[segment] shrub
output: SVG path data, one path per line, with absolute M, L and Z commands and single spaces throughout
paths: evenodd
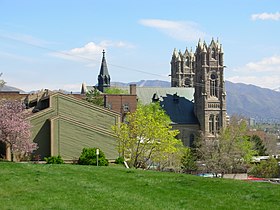
M 85 148 L 83 149 L 78 161 L 78 164 L 83 165 L 97 165 L 97 160 L 96 149 L 98 148 Z M 101 166 L 108 166 L 109 162 L 108 161 L 105 157 L 105 155 L 99 148 L 98 165 Z
M 115 161 L 116 164 L 124 164 L 124 160 L 125 162 L 124 157 L 118 157 Z
M 258 164 L 253 166 L 249 174 L 255 176 L 255 177 L 270 178 L 274 178 L 279 177 L 279 167 L 278 162 L 277 160 L 273 158 L 269 158 L 268 160 L 264 161 L 262 161 Z
M 56 156 L 53 156 L 45 158 L 43 159 L 45 160 L 47 164 L 63 164 L 64 162 L 60 155 Z

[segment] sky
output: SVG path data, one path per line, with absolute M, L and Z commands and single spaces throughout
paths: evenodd
M 213 38 L 223 44 L 225 68 L 225 79 L 235 83 L 239 82 L 272 89 L 280 87 L 280 0 L 274 0 L 191 0 L 143 0 L 139 1 L 123 0 L 50 0 L 46 1 L 30 0 L 0 0 L 0 72 L 7 85 L 16 87 L 26 91 L 45 89 L 57 90 L 80 91 L 83 82 L 87 85 L 96 85 L 102 57 L 102 50 L 105 49 L 107 64 L 112 81 L 125 82 L 135 82 L 141 80 L 161 80 L 170 81 L 170 64 L 172 53 L 175 48 L 184 52 L 186 48 L 195 50 L 199 39 L 205 40 L 208 45 Z

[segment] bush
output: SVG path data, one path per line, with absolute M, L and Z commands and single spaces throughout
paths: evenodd
M 255 177 L 268 178 L 275 178 L 279 177 L 279 167 L 278 162 L 277 160 L 273 158 L 269 158 L 268 160 L 264 161 L 262 161 L 258 164 L 253 166 L 249 174 L 255 176 Z
M 85 148 L 83 149 L 78 161 L 78 164 L 83 165 L 97 165 L 97 158 L 96 160 L 97 155 L 96 154 L 96 149 L 98 148 Z M 109 162 L 108 161 L 105 157 L 105 155 L 99 148 L 98 165 L 101 166 L 108 166 Z
M 45 158 L 43 159 L 45 160 L 47 164 L 63 164 L 64 162 L 60 155 L 56 156 L 53 156 Z
M 115 161 L 116 164 L 124 164 L 124 160 L 125 162 L 124 157 L 118 157 Z

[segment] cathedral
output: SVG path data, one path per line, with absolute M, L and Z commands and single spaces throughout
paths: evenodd
M 105 100 L 104 107 L 118 112 L 123 116 L 128 112 L 135 110 L 137 101 L 144 104 L 148 104 L 157 101 L 169 116 L 172 122 L 172 127 L 180 131 L 179 137 L 185 146 L 191 146 L 196 136 L 202 131 L 206 137 L 212 138 L 218 133 L 221 128 L 225 127 L 227 123 L 226 106 L 226 99 L 224 75 L 224 54 L 222 46 L 219 42 L 212 39 L 211 43 L 208 45 L 200 39 L 194 52 L 191 50 L 186 49 L 184 53 L 175 49 L 173 52 L 171 62 L 171 87 L 166 88 L 162 87 L 142 87 L 130 85 L 130 87 L 116 87 L 120 89 L 126 89 L 128 93 L 125 101 L 123 95 L 116 96 L 111 96 L 104 94 Z M 110 88 L 110 77 L 105 57 L 105 53 L 103 50 L 103 54 L 97 86 L 87 86 L 83 85 L 81 93 L 84 93 L 95 88 L 104 93 L 105 88 Z
M 224 75 L 224 54 L 222 46 L 219 42 L 212 39 L 211 43 L 208 45 L 200 40 L 199 41 L 197 46 L 195 52 L 189 51 L 186 49 L 184 53 L 179 52 L 175 49 L 172 56 L 171 65 L 171 87 L 179 87 L 194 88 L 194 113 L 199 123 L 199 129 L 205 133 L 206 135 L 210 137 L 216 134 L 221 128 L 226 126 L 226 97 Z

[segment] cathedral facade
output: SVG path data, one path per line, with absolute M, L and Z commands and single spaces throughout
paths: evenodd
M 199 41 L 195 51 L 193 52 L 186 49 L 184 53 L 179 52 L 175 49 L 173 52 L 171 63 L 171 87 L 177 87 L 194 88 L 194 113 L 198 121 L 200 130 L 208 137 L 214 136 L 218 133 L 220 129 L 226 126 L 226 97 L 224 75 L 224 54 L 222 46 L 219 42 L 212 39 L 211 43 L 208 45 L 200 40 Z

